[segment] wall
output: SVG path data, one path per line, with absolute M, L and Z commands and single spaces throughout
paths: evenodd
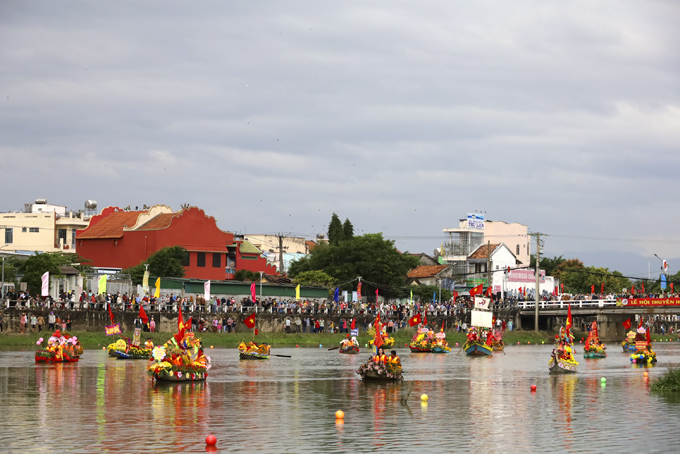
M 0 216 L 0 225 L 6 226 L 13 229 L 13 239 L 12 243 L 5 243 L 5 229 L 0 229 L 0 242 L 4 251 L 28 251 L 53 252 L 59 250 L 55 246 L 56 236 L 55 225 L 56 221 L 56 217 L 55 213 L 2 213 Z M 30 227 L 38 228 L 38 232 L 30 232 Z M 21 232 L 24 227 L 28 230 L 25 232 Z
M 521 261 L 523 266 L 528 266 L 530 263 L 530 238 L 528 235 L 528 226 L 517 223 L 507 223 L 503 221 L 485 221 L 484 238 L 484 243 L 489 241 L 492 243 L 505 243 L 515 256 Z M 520 253 L 516 255 L 516 246 L 519 246 Z

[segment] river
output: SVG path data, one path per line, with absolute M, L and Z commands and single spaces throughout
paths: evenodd
M 239 361 L 236 349 L 207 349 L 213 365 L 206 383 L 154 385 L 145 373 L 147 361 L 123 361 L 108 357 L 105 351 L 86 350 L 79 364 L 35 365 L 32 351 L 0 351 L 0 406 L 2 422 L 0 451 L 48 453 L 137 452 L 206 452 L 205 436 L 216 435 L 218 452 L 376 452 L 577 452 L 665 452 L 680 444 L 680 399 L 651 393 L 643 371 L 649 371 L 651 381 L 672 364 L 680 364 L 680 343 L 656 343 L 659 365 L 648 369 L 634 367 L 618 345 L 610 345 L 607 359 L 586 360 L 578 353 L 578 375 L 549 376 L 547 365 L 552 346 L 510 346 L 488 358 L 467 358 L 455 348 L 447 355 L 413 354 L 400 347 L 405 382 L 381 384 L 362 382 L 355 372 L 369 354 L 343 355 L 325 348 L 311 349 L 284 348 L 271 351 L 291 358 L 273 357 L 267 361 Z M 335 423 L 335 410 L 344 410 L 344 423 Z M 413 387 L 406 406 L 399 401 Z M 423 392 L 430 396 L 427 404 L 420 403 Z M 532 383 L 538 391 L 530 392 Z

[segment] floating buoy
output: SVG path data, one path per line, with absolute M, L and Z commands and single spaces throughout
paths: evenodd
M 520 345 L 520 342 L 518 340 L 517 345 Z
M 341 410 L 337 410 L 335 414 L 336 419 L 344 419 L 344 412 Z
M 528 341 L 527 343 L 529 346 L 530 342 L 530 341 Z
M 532 384 L 530 388 L 532 392 L 535 392 L 537 388 L 538 387 L 534 384 Z
M 215 436 L 213 435 L 208 435 L 205 440 L 207 446 L 212 446 L 216 445 L 217 440 Z
M 102 350 L 106 350 L 106 347 L 102 347 Z
M 429 399 L 428 398 L 427 394 L 422 394 L 421 397 L 421 401 L 425 402 Z
M 648 375 L 649 375 L 647 371 L 645 371 L 643 375 L 645 376 L 643 377 L 648 377 Z
M 606 383 L 606 378 L 604 377 L 601 378 L 601 383 Z
M 319 344 L 319 348 L 322 348 L 322 344 Z
M 213 349 L 213 346 L 211 344 L 210 348 Z
M 458 346 L 459 346 L 459 344 L 457 341 L 455 345 Z
M 300 345 L 296 344 L 296 348 L 299 348 L 299 346 Z
M 406 343 L 403 345 L 406 347 L 409 345 Z

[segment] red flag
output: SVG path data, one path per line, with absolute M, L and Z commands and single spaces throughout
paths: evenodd
M 444 327 L 445 327 L 444 323 L 445 323 L 443 319 L 442 324 L 441 330 L 442 334 L 444 331 Z
M 594 293 L 595 285 L 593 285 L 595 284 L 591 285 L 591 294 Z
M 378 313 L 375 320 L 374 325 L 379 324 L 380 324 L 380 313 Z
M 178 306 L 179 313 L 178 320 L 178 330 L 181 330 L 183 325 L 183 317 L 181 303 L 179 303 Z
M 630 318 L 628 319 L 622 323 L 623 327 L 627 330 L 631 328 L 631 320 Z
M 634 285 L 633 285 L 631 289 L 631 294 L 635 294 L 636 292 Z
M 648 328 L 646 331 L 646 340 L 649 346 L 652 342 L 650 331 Z
M 374 346 L 376 349 L 376 353 L 378 348 L 379 348 L 383 345 L 382 336 L 382 327 L 379 320 L 379 314 L 377 320 L 376 318 L 375 329 Z
M 643 294 L 645 291 L 644 282 L 645 281 L 641 282 L 641 290 Z
M 454 303 L 456 299 L 459 295 L 457 291 L 453 291 L 453 301 Z M 672 287 L 672 284 L 671 285 Z
M 250 287 L 252 300 L 254 303 L 256 300 L 256 284 L 257 283 L 253 282 Z
M 481 284 L 473 288 L 469 291 L 470 296 L 473 297 L 476 295 L 479 295 L 483 293 L 483 284 Z
M 191 329 L 193 316 L 192 318 L 191 316 L 184 324 L 184 321 L 180 329 L 183 331 L 188 328 Z
M 553 296 L 557 296 L 557 287 L 554 287 L 552 294 Z
M 140 304 L 140 307 L 139 316 L 142 320 L 144 324 L 148 323 L 148 319 L 149 320 L 147 315 L 145 312 L 143 305 Z
M 566 329 L 568 335 L 572 326 L 572 319 L 571 306 L 569 303 L 568 308 L 568 312 L 566 324 Z
M 427 326 L 427 322 L 426 313 L 425 311 L 423 318 L 423 323 L 426 327 Z
M 254 332 L 254 334 L 256 337 L 259 333 L 258 329 L 256 328 Z
M 350 329 L 353 330 L 355 329 L 355 318 L 353 318 Z
M 492 288 L 490 287 L 488 287 L 486 291 L 486 295 L 489 297 L 492 297 Z
M 379 293 L 379 289 L 376 288 L 375 292 L 376 298 L 376 304 L 378 301 Z
M 176 335 L 174 337 L 175 340 L 178 345 L 180 344 L 184 337 L 185 331 L 184 329 L 180 329 Z
M 409 326 L 413 327 L 414 326 L 419 324 L 423 321 L 422 320 L 421 314 L 416 314 L 408 320 Z
M 243 320 L 244 324 L 249 328 L 254 328 L 255 324 L 255 320 L 256 314 L 254 313 L 252 314 Z
M 522 288 L 521 286 L 518 290 L 519 295 L 522 295 L 523 293 Z
M 643 319 L 641 316 L 639 321 L 638 328 L 639 329 L 643 327 Z
M 563 293 L 564 291 L 564 285 L 562 282 L 560 285 L 561 292 Z
M 111 324 L 114 324 L 114 316 L 111 309 L 111 305 L 109 303 L 108 306 L 108 311 L 111 322 Z
M 601 293 L 604 294 L 604 283 L 602 283 L 601 286 Z

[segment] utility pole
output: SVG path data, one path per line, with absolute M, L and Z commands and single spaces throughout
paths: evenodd
M 491 288 L 491 262 L 490 258 L 491 254 L 491 250 L 490 241 L 488 241 L 487 244 L 487 267 L 486 265 L 487 273 L 487 288 Z
M 283 255 L 284 251 L 283 244 L 283 234 L 279 233 L 277 236 L 279 245 L 279 273 L 282 274 L 284 273 L 284 264 Z
M 543 236 L 549 236 L 536 231 L 535 233 L 528 234 L 536 238 L 536 255 L 535 274 L 536 278 L 535 297 L 535 331 L 538 332 L 539 330 L 539 306 L 540 274 L 540 254 L 543 243 L 540 238 Z

